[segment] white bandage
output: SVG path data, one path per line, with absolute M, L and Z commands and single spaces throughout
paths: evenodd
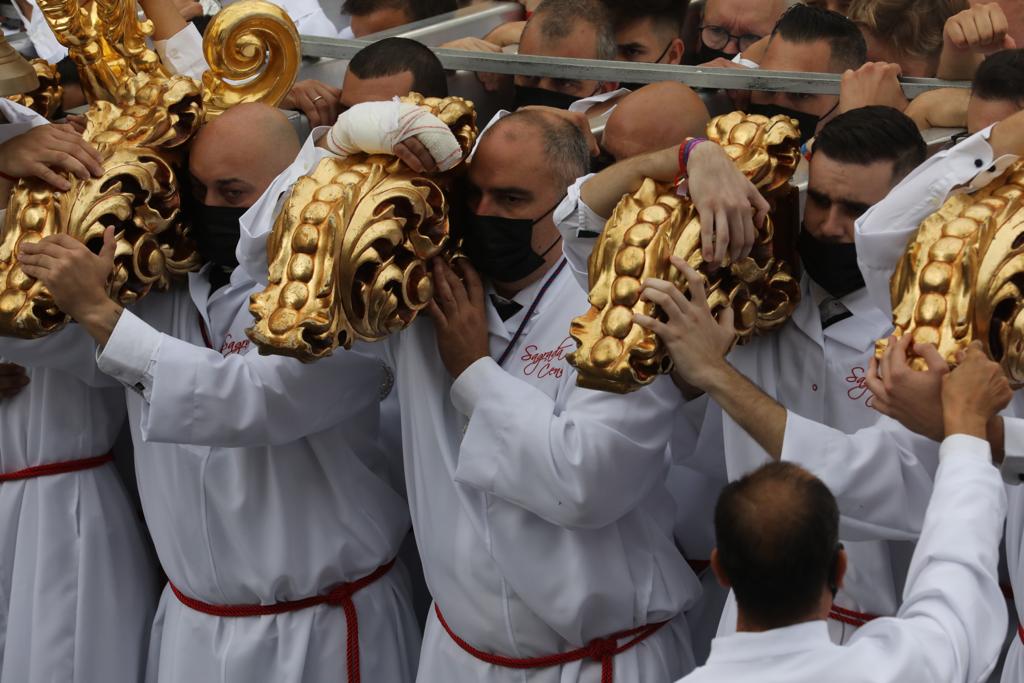
M 414 137 L 427 149 L 440 171 L 446 171 L 456 166 L 462 158 L 462 149 L 449 127 L 428 111 L 416 105 L 400 102 L 396 99 L 389 102 L 369 102 L 356 105 L 342 114 L 326 136 L 326 147 L 335 154 L 346 156 L 359 153 L 376 154 L 394 154 L 395 147 L 400 143 Z

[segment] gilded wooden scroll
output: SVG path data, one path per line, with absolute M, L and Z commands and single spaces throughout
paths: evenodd
M 755 334 L 773 330 L 786 321 L 800 300 L 799 284 L 787 262 L 775 256 L 776 218 L 787 213 L 779 211 L 781 205 L 793 199 L 794 188 L 788 183 L 799 160 L 797 123 L 781 115 L 772 118 L 735 112 L 712 120 L 707 129 L 708 138 L 718 143 L 770 202 L 772 213 L 760 231 L 751 254 L 716 270 L 710 269 L 701 257 L 700 221 L 692 202 L 671 186 L 647 179 L 637 192 L 622 199 L 596 243 L 589 262 L 590 311 L 573 320 L 570 331 L 579 348 L 569 358 L 578 371 L 578 386 L 626 394 L 652 382 L 656 375 L 671 371 L 671 360 L 658 337 L 633 322 L 633 314 L 660 315 L 657 306 L 640 299 L 643 281 L 651 277 L 668 280 L 685 292 L 687 282 L 669 260 L 671 254 L 683 258 L 703 275 L 709 304 L 716 315 L 727 307 L 734 309 L 738 343 L 742 343 Z M 784 229 L 795 235 L 796 225 L 785 225 Z
M 30 62 L 38 78 L 39 86 L 30 92 L 10 96 L 9 99 L 30 109 L 48 119 L 53 119 L 61 109 L 64 91 L 60 75 L 55 65 L 49 63 L 42 59 L 34 59 Z

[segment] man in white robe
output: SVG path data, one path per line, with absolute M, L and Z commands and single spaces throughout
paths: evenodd
M 836 494 L 843 514 L 842 534 L 851 558 L 851 569 L 832 616 L 833 637 L 840 641 L 873 617 L 894 614 L 899 603 L 901 566 L 910 558 L 906 548 L 891 548 L 887 542 L 913 540 L 919 531 L 931 485 L 935 446 L 918 446 L 919 438 L 892 421 L 881 422 L 862 383 L 876 339 L 891 330 L 888 319 L 869 305 L 863 285 L 848 277 L 855 266 L 852 243 L 853 217 L 884 196 L 924 156 L 924 145 L 912 122 L 894 110 L 872 106 L 846 115 L 812 160 L 808 205 L 800 248 L 808 267 L 801 281 L 802 298 L 791 320 L 775 332 L 758 338 L 724 356 L 732 341 L 732 331 L 718 329 L 709 314 L 700 320 L 717 337 L 711 349 L 691 343 L 689 321 L 679 330 L 679 344 L 668 343 L 680 379 L 714 398 L 701 431 L 720 431 L 730 480 L 776 458 L 803 465 L 823 479 Z M 668 150 L 621 163 L 595 176 L 579 180 L 555 214 L 575 271 L 583 279 L 593 238 L 623 193 L 635 191 L 646 174 L 657 178 Z M 662 283 L 645 294 L 664 308 L 674 287 Z M 679 370 L 692 367 L 703 370 L 724 367 L 723 373 L 688 377 Z M 727 632 L 734 627 L 735 611 L 728 607 L 720 627 Z M 707 180 L 691 172 L 688 186 L 701 192 Z M 695 160 L 713 145 L 701 143 L 692 148 Z M 709 445 L 719 442 L 702 432 Z M 712 256 L 721 261 L 724 251 Z
M 922 533 L 910 567 L 904 601 L 896 616 L 878 619 L 860 628 L 845 646 L 831 643 L 825 621 L 836 587 L 843 583 L 847 555 L 838 541 L 838 507 L 824 483 L 792 463 L 773 463 L 729 485 L 716 506 L 716 546 L 711 563 L 721 582 L 733 586 L 739 606 L 738 633 L 715 639 L 708 662 L 683 680 L 687 683 L 735 682 L 780 683 L 974 683 L 985 681 L 996 664 L 1006 624 L 1006 612 L 998 579 L 999 545 L 1007 500 L 986 439 L 986 423 L 1007 404 L 1012 394 L 1000 367 L 986 357 L 977 341 L 967 352 L 963 364 L 949 376 L 942 390 L 946 437 L 941 446 L 939 466 Z
M 125 417 L 123 393 L 116 383 L 96 370 L 92 342 L 77 326 L 71 326 L 37 343 L 0 336 L 0 359 L 22 363 L 27 384 L 16 394 L 0 398 L 0 680 L 39 683 L 74 680 L 137 683 L 144 673 L 149 632 L 158 594 L 157 572 L 143 525 L 111 461 L 110 452 Z M 101 174 L 97 153 L 68 126 L 48 125 L 45 119 L 10 100 L 0 99 L 0 173 L 7 178 L 37 176 L 63 190 L 68 182 L 58 173 Z M 12 182 L 0 178 L 0 226 L 4 221 Z M 53 367 L 35 366 L 32 352 L 44 347 Z
M 291 683 L 334 680 L 409 681 L 414 673 L 419 639 L 403 571 L 392 563 L 409 528 L 407 505 L 388 478 L 377 442 L 379 399 L 387 375 L 377 359 L 345 352 L 315 367 L 281 356 L 259 356 L 244 334 L 253 321 L 247 305 L 255 286 L 233 258 L 240 216 L 295 157 L 299 146 L 285 115 L 265 105 L 234 106 L 200 131 L 190 150 L 195 236 L 207 266 L 167 293 L 153 293 L 128 312 L 105 297 L 106 280 L 112 266 L 113 234 L 109 229 L 99 256 L 73 240 L 51 239 L 23 250 L 22 266 L 45 282 L 60 305 L 99 343 L 98 366 L 125 386 L 141 500 L 158 554 L 169 580 L 154 625 L 147 679 L 153 682 L 270 680 Z
M 891 311 L 889 283 L 897 263 L 921 222 L 939 208 L 953 192 L 967 192 L 984 187 L 1024 154 L 1024 113 L 1017 113 L 971 136 L 953 148 L 935 155 L 900 184 L 885 200 L 874 207 L 857 222 L 856 235 L 859 264 L 874 304 L 881 310 Z M 877 378 L 872 378 L 880 409 L 919 433 L 934 435 L 939 423 L 934 404 L 947 369 L 942 363 L 930 363 L 930 371 L 911 371 L 905 360 L 901 361 L 896 353 L 890 353 Z M 1015 596 L 1024 595 L 1024 490 L 1018 484 L 1007 487 L 1009 502 L 1005 543 L 1010 582 Z M 1024 453 L 1024 396 L 1018 390 L 1009 409 L 989 424 L 989 439 L 993 444 L 994 456 L 1009 466 Z M 1018 628 L 1003 667 L 1002 682 L 1019 682 L 1024 676 L 1024 630 L 1018 625 L 1024 622 L 1024 601 L 1017 599 L 1016 604 Z M 1004 477 L 1008 483 L 1019 484 L 1018 469 L 1007 469 Z M 915 346 L 915 351 L 929 357 L 928 347 Z
M 587 144 L 576 128 L 547 112 L 522 112 L 505 117 L 482 136 L 469 167 L 468 205 L 473 216 L 460 226 L 473 266 L 457 265 L 466 285 L 443 263 L 435 263 L 436 294 L 431 317 L 424 316 L 385 343 L 400 397 L 406 474 L 414 527 L 435 607 L 427 623 L 418 681 L 588 681 L 611 675 L 615 681 L 667 681 L 693 666 L 683 611 L 697 597 L 698 583 L 671 541 L 673 504 L 663 482 L 668 466 L 665 448 L 680 395 L 664 381 L 628 397 L 576 388 L 574 371 L 564 358 L 573 347 L 567 331 L 571 318 L 587 310 L 586 296 L 569 275 L 550 214 L 569 183 L 587 166 Z M 265 220 L 289 186 L 316 161 L 307 159 L 283 174 L 243 222 L 242 258 L 244 267 L 265 270 Z M 355 106 L 340 118 L 331 136 L 349 140 L 353 120 L 387 121 L 396 102 Z M 728 163 L 718 185 L 738 188 L 743 205 L 757 192 Z

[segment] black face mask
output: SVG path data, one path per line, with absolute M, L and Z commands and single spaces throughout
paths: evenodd
M 650 83 L 620 83 L 620 87 L 628 89 L 631 91 L 637 90 L 649 84 Z M 650 63 L 655 64 L 659 64 L 671 48 L 674 41 L 671 41 L 665 48 L 658 58 Z
M 544 256 L 559 243 L 561 236 L 542 254 L 537 254 L 532 247 L 533 227 L 545 218 L 556 208 L 557 204 L 536 220 L 516 219 L 494 216 L 483 216 L 467 212 L 464 217 L 463 236 L 463 247 L 473 266 L 485 276 L 494 281 L 507 283 L 516 282 L 529 276 L 544 265 Z
M 777 115 L 783 115 L 797 120 L 799 125 L 800 133 L 800 144 L 802 145 L 815 136 L 816 129 L 821 117 L 772 104 L 757 104 L 751 103 L 748 107 L 748 113 L 753 114 L 759 114 L 770 118 Z
M 811 235 L 809 231 L 802 227 L 798 239 L 798 251 L 802 266 L 810 278 L 833 297 L 841 298 L 864 287 L 865 282 L 858 266 L 855 243 L 839 243 L 823 241 Z
M 699 65 L 712 61 L 718 58 L 722 58 L 730 61 L 735 58 L 737 53 L 728 53 L 720 49 L 713 49 L 708 47 L 701 42 L 700 47 L 696 54 L 696 63 Z
M 229 274 L 239 265 L 235 252 L 240 236 L 240 227 L 239 220 L 249 207 L 231 207 L 209 206 L 196 201 L 193 205 L 195 223 L 191 235 L 197 246 L 197 250 L 204 260 L 212 264 L 211 281 L 215 274 Z
M 514 110 L 527 106 L 543 106 L 566 110 L 580 98 L 564 93 L 538 88 L 515 85 L 514 90 L 514 99 L 513 106 Z

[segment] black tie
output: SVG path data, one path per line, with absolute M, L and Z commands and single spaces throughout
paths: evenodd
M 829 296 L 819 304 L 819 311 L 823 330 L 836 323 L 846 319 L 853 315 L 838 298 Z
M 502 321 L 506 321 L 512 317 L 522 309 L 522 305 L 515 301 L 505 299 L 495 294 L 491 294 L 490 297 L 493 304 Z

